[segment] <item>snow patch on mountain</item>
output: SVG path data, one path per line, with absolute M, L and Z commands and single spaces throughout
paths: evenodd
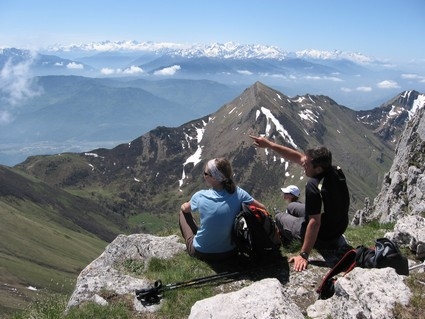
M 185 177 L 186 179 L 185 166 L 190 163 L 192 163 L 195 167 L 202 159 L 202 148 L 200 144 L 201 141 L 203 137 L 203 135 L 205 131 L 205 127 L 207 123 L 203 121 L 203 127 L 200 128 L 195 126 L 194 127 L 197 133 L 197 148 L 195 152 L 190 156 L 189 156 L 183 164 L 182 174 L 182 178 L 179 181 L 179 188 L 180 192 L 182 190 L 180 189 L 184 182 Z M 188 148 L 190 148 L 190 144 L 188 140 L 189 136 L 190 135 L 186 135 L 186 139 L 188 142 Z M 184 145 L 182 145 L 183 147 L 184 149 Z
M 344 52 L 339 50 L 329 51 L 323 51 L 311 49 L 307 50 L 298 51 L 295 53 L 298 58 L 305 58 L 326 60 L 345 59 L 359 63 L 370 63 L 375 61 L 376 59 L 372 57 L 366 56 L 360 53 Z
M 409 112 L 409 119 L 411 119 L 417 111 L 425 106 L 425 94 L 419 94 L 417 98 L 417 99 L 414 100 L 411 110 Z M 403 97 L 404 97 L 408 98 L 408 94 L 409 95 L 413 92 L 411 91 L 405 91 Z
M 261 107 L 261 112 L 265 115 L 267 119 L 267 123 L 265 131 L 265 136 L 269 136 L 269 132 L 270 132 L 272 128 L 273 123 L 277 131 L 283 138 L 295 148 L 298 148 L 294 141 L 282 124 L 279 122 L 269 109 L 265 108 L 266 107 Z

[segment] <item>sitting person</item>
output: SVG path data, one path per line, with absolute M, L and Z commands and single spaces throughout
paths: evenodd
M 305 190 L 305 205 L 306 223 L 303 223 L 300 232 L 302 239 L 302 246 L 299 255 L 290 258 L 288 262 L 294 262 L 294 271 L 302 271 L 307 269 L 309 261 L 309 255 L 313 248 L 317 249 L 322 256 L 334 263 L 346 251 L 351 248 L 345 238 L 344 233 L 348 226 L 350 199 L 346 178 L 341 168 L 332 164 L 332 154 L 330 150 L 323 146 L 310 149 L 303 153 L 291 148 L 276 143 L 264 137 L 249 136 L 254 140 L 254 146 L 262 148 L 268 148 L 276 152 L 284 158 L 301 166 L 304 170 L 305 174 L 309 179 L 307 182 Z
M 205 181 L 211 188 L 198 191 L 191 197 L 190 201 L 182 204 L 179 216 L 179 224 L 189 255 L 205 260 L 214 261 L 221 260 L 235 256 L 237 253 L 236 246 L 232 241 L 231 233 L 234 221 L 237 215 L 241 210 L 242 203 L 250 204 L 265 209 L 264 205 L 256 200 L 248 193 L 244 190 L 236 185 L 232 178 L 233 174 L 230 162 L 224 158 L 217 158 L 209 161 L 206 165 L 203 173 Z M 191 213 L 199 212 L 200 218 L 198 227 Z
M 302 237 L 301 230 L 306 222 L 305 215 L 305 205 L 299 201 L 300 191 L 298 187 L 294 185 L 288 185 L 290 186 L 281 189 L 284 199 L 288 204 L 285 212 L 278 212 L 275 217 L 277 225 L 279 229 L 282 242 L 283 245 L 287 245 L 291 243 L 294 238 L 301 241 Z

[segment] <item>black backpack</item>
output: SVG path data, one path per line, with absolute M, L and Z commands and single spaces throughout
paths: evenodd
M 319 299 L 327 299 L 333 296 L 334 292 L 335 292 L 334 287 L 336 280 L 335 276 L 344 271 L 344 276 L 351 271 L 354 267 L 369 268 L 379 268 L 392 267 L 400 275 L 409 275 L 408 259 L 402 255 L 396 243 L 386 238 L 380 238 L 375 241 L 375 248 L 368 248 L 364 246 L 359 246 L 355 249 L 348 250 L 334 267 L 326 274 L 319 287 L 316 291 L 319 295 Z
M 265 210 L 252 205 L 246 205 L 243 202 L 241 212 L 236 216 L 232 232 L 232 238 L 238 249 L 241 254 L 253 259 L 257 259 L 278 252 L 281 244 L 279 232 L 273 217 Z

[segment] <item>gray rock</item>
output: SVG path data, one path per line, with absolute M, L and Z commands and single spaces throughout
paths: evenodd
M 296 319 L 298 318 L 303 319 L 304 317 L 301 311 L 298 307 L 284 291 L 280 282 L 277 279 L 269 278 L 254 283 L 238 291 L 223 294 L 219 294 L 213 297 L 198 301 L 193 305 L 188 319 L 208 318 L 213 319 L 274 319 L 281 318 Z
M 407 303 L 410 297 L 410 292 L 403 282 L 403 276 L 398 276 L 392 268 L 367 270 L 360 268 L 356 268 L 344 278 L 337 279 L 337 292 L 331 301 L 317 301 L 316 289 L 329 268 L 321 267 L 311 264 L 307 270 L 302 272 L 290 271 L 288 281 L 283 284 L 275 278 L 267 278 L 253 283 L 243 280 L 231 283 L 226 289 L 217 291 L 226 291 L 213 297 L 198 301 L 192 306 L 190 318 L 304 318 L 306 313 L 313 318 L 326 318 L 327 314 L 337 318 L 356 318 L 353 313 L 358 314 L 360 319 L 364 315 L 368 318 L 382 318 L 375 314 L 390 312 L 395 301 L 401 293 L 403 304 Z M 76 288 L 69 301 L 67 309 L 81 304 L 88 301 L 92 301 L 102 305 L 108 305 L 108 300 L 101 296 L 106 290 L 109 294 L 126 295 L 133 295 L 133 310 L 141 312 L 155 312 L 161 307 L 161 303 L 153 305 L 142 305 L 135 296 L 134 290 L 153 285 L 148 280 L 127 275 L 122 266 L 129 260 L 142 260 L 146 266 L 151 257 L 164 258 L 170 258 L 186 249 L 183 243 L 179 243 L 178 236 L 159 237 L 142 234 L 126 236 L 120 235 L 110 244 L 102 254 L 82 271 L 77 280 Z M 369 317 L 368 309 L 365 305 L 374 309 L 374 315 Z
M 110 244 L 106 248 L 104 252 L 84 269 L 81 272 L 77 279 L 76 287 L 67 305 L 67 310 L 71 307 L 76 306 L 86 301 L 92 301 L 104 305 L 108 302 L 98 294 L 103 291 L 111 291 L 119 295 L 130 294 L 134 294 L 135 290 L 141 287 L 146 287 L 152 285 L 149 281 L 124 274 L 119 268 L 125 260 L 140 260 L 145 261 L 145 266 L 151 257 L 155 257 L 167 259 L 185 250 L 185 245 L 179 242 L 178 236 L 159 237 L 145 234 L 135 234 L 130 236 L 120 235 Z M 150 311 L 149 307 L 144 307 L 144 311 Z
M 392 232 L 385 233 L 385 237 L 386 237 L 400 244 L 400 245 L 407 246 L 411 251 L 416 252 L 416 256 L 419 260 L 425 258 L 425 253 L 424 249 L 425 245 L 425 218 L 415 215 L 404 217 L 397 221 Z
M 397 274 L 393 268 L 371 269 L 355 268 L 344 277 L 339 277 L 335 284 L 335 294 L 331 298 L 324 300 L 319 300 L 309 307 L 307 311 L 309 318 L 316 319 L 336 318 L 343 319 L 359 318 L 378 319 L 385 319 L 392 318 L 392 313 L 395 303 L 406 305 L 410 302 L 411 292 L 404 282 L 404 277 Z
M 359 224 L 378 219 L 381 223 L 394 222 L 405 216 L 412 215 L 422 215 L 425 211 L 425 107 L 422 105 L 407 123 L 406 127 L 397 144 L 395 157 L 391 168 L 384 178 L 382 185 L 381 191 L 370 206 L 369 201 L 365 202 L 365 207 L 361 210 L 357 211 L 353 219 L 353 224 Z

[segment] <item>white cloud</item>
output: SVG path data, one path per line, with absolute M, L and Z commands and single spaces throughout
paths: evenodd
M 296 80 L 296 78 L 294 77 L 289 77 L 289 78 L 285 75 L 284 74 L 272 73 L 258 73 L 259 76 L 264 77 L 276 78 L 280 79 L 291 80 Z
M 73 62 L 72 62 L 66 65 L 68 66 L 65 66 L 69 69 L 84 69 L 84 65 Z
M 123 70 L 119 68 L 117 69 L 107 68 L 103 68 L 99 71 L 104 75 L 123 74 L 130 75 L 134 75 L 142 73 L 144 73 L 143 69 L 139 67 L 135 66 L 130 66 L 132 67 Z
M 354 89 L 346 87 L 341 87 L 341 91 L 349 93 L 350 92 L 356 91 L 361 92 L 371 92 L 372 90 L 372 88 L 367 86 L 359 86 Z
M 272 78 L 275 78 L 288 79 L 285 75 L 281 74 L 272 74 L 268 75 Z M 288 78 L 291 80 L 295 80 L 296 79 L 292 77 Z
M 6 110 L 0 110 L 0 125 L 2 124 L 6 124 L 12 121 L 12 116 L 10 112 Z
M 420 82 L 420 83 L 424 83 L 425 81 L 425 76 L 420 75 L 416 74 L 403 74 L 400 76 L 404 79 L 412 80 L 416 80 Z
M 30 71 L 30 67 L 33 61 L 32 57 L 31 59 L 25 61 L 17 64 L 13 64 L 10 60 L 6 62 L 4 66 L 0 71 L 0 89 L 1 93 L 5 95 L 5 100 L 12 106 L 17 104 L 26 99 L 40 94 L 40 89 L 34 86 L 32 82 L 32 76 Z M 4 107 L 1 111 L 3 120 L 6 117 Z
M 415 79 L 419 78 L 419 75 L 415 74 L 403 74 L 400 76 L 404 79 Z
M 144 73 L 144 70 L 141 68 L 137 66 L 131 66 L 131 67 L 124 70 L 123 73 L 126 74 L 135 74 Z
M 169 76 L 173 75 L 178 72 L 177 71 L 181 69 L 182 68 L 178 65 L 173 65 L 175 66 L 168 67 L 161 70 L 157 71 L 154 72 L 154 75 L 164 75 Z
M 384 89 L 391 89 L 400 88 L 400 87 L 397 82 L 390 80 L 385 80 L 378 83 L 377 82 L 377 87 Z
M 364 86 L 360 86 L 362 87 L 358 87 L 357 86 L 356 91 L 365 92 L 371 92 L 372 90 L 372 88 L 370 87 Z
M 343 81 L 343 80 L 337 77 L 332 77 L 326 76 L 320 77 L 322 76 L 306 76 L 305 79 L 310 80 L 326 80 L 335 82 L 339 82 Z
M 237 74 L 238 73 L 242 75 L 251 75 L 254 74 L 250 71 L 246 70 L 237 70 Z
M 115 70 L 110 68 L 103 68 L 99 71 L 103 74 L 106 75 L 110 75 L 115 73 Z

